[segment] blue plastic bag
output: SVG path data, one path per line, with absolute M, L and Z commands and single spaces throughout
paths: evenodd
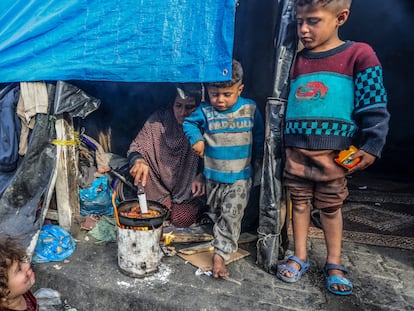
M 81 189 L 79 190 L 80 200 L 80 214 L 83 216 L 94 214 L 101 215 L 113 215 L 112 196 L 112 191 L 108 184 L 108 177 L 105 175 L 101 177 L 94 180 L 90 188 Z
M 53 261 L 61 261 L 65 259 L 71 255 L 76 248 L 76 244 L 72 236 L 66 231 L 58 225 L 47 224 L 42 226 L 40 233 L 34 252 L 32 263 L 43 263 Z

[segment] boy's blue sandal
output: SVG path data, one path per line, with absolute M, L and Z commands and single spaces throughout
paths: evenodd
M 328 291 L 334 294 L 339 295 L 349 295 L 352 293 L 353 285 L 350 280 L 344 277 L 336 276 L 329 276 L 328 271 L 331 270 L 338 270 L 343 271 L 344 275 L 348 274 L 348 269 L 345 267 L 341 265 L 331 264 L 327 264 L 323 267 L 322 271 L 327 281 L 327 287 Z M 334 284 L 347 286 L 350 289 L 347 291 L 333 290 L 332 287 Z
M 306 262 L 304 262 L 297 257 L 295 256 L 289 256 L 287 260 L 286 264 L 279 265 L 277 269 L 277 277 L 282 280 L 289 283 L 293 283 L 298 281 L 306 271 L 310 269 L 310 263 L 308 258 Z M 293 261 L 297 263 L 300 267 L 299 271 L 294 267 L 287 264 L 288 261 Z M 287 271 L 293 274 L 293 276 L 292 277 L 288 277 L 284 275 L 280 272 Z

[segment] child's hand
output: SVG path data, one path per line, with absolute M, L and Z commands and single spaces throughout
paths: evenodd
M 204 150 L 205 148 L 204 141 L 201 140 L 197 142 L 192 146 L 192 148 L 200 157 L 202 157 L 204 156 Z
M 204 195 L 206 190 L 205 181 L 204 175 L 201 173 L 199 174 L 198 174 L 192 183 L 192 193 L 194 197 L 200 196 Z
M 373 155 L 366 152 L 362 150 L 359 150 L 348 159 L 354 159 L 358 157 L 360 157 L 360 162 L 356 165 L 347 171 L 350 173 L 353 173 L 357 171 L 362 170 L 366 168 L 375 162 L 376 158 L 377 157 Z

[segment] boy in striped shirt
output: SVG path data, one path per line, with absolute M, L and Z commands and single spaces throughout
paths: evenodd
M 213 278 L 225 278 L 229 276 L 224 262 L 239 248 L 237 242 L 239 237 L 242 218 L 249 199 L 253 172 L 252 163 L 256 162 L 255 167 L 260 167 L 263 158 L 264 126 L 262 117 L 254 101 L 240 96 L 244 86 L 242 82 L 243 71 L 239 61 L 232 60 L 232 80 L 224 82 L 209 83 L 207 87 L 210 102 L 201 104 L 183 123 L 183 129 L 193 149 L 199 156 L 204 158 L 204 173 L 206 180 L 206 188 L 211 217 L 214 222 L 213 232 L 214 232 Z

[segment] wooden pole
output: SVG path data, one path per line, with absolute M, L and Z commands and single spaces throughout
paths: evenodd
M 79 189 L 77 181 L 78 177 L 78 158 L 76 150 L 73 123 L 73 119 L 67 112 L 56 116 L 57 118 L 56 123 L 57 147 L 57 175 L 55 188 L 56 194 L 56 199 L 59 225 L 63 228 L 70 232 L 71 231 L 73 216 L 79 215 L 80 211 L 79 202 Z

